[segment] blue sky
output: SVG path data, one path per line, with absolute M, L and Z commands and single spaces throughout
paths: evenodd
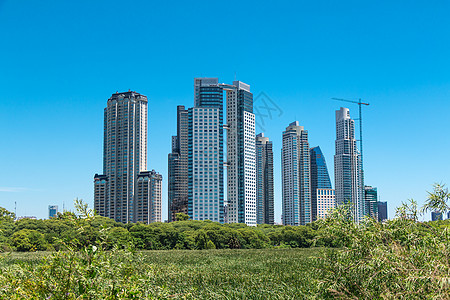
M 75 196 L 93 203 L 93 174 L 102 172 L 103 109 L 111 93 L 131 89 L 147 95 L 149 100 L 149 168 L 159 171 L 167 179 L 167 156 L 170 151 L 170 138 L 176 131 L 176 105 L 193 106 L 193 77 L 219 77 L 219 81 L 230 83 L 236 78 L 249 84 L 255 97 L 263 91 L 283 112 L 265 119 L 265 134 L 273 140 L 275 149 L 276 219 L 280 221 L 281 207 L 280 149 L 282 132 L 289 123 L 297 120 L 309 131 L 310 145 L 322 147 L 332 178 L 335 131 L 334 113 L 342 104 L 329 98 L 362 99 L 372 105 L 364 109 L 365 183 L 378 187 L 381 200 L 388 201 L 390 217 L 400 202 L 412 197 L 422 204 L 434 181 L 450 184 L 449 128 L 450 94 L 450 2 L 446 1 L 183 1 L 24 1 L 0 0 L 0 205 L 12 211 L 17 201 L 17 214 L 47 217 L 49 203 L 70 209 Z M 167 181 L 163 180 L 163 218 L 167 218 Z M 349 105 L 353 117 L 357 118 L 357 106 Z

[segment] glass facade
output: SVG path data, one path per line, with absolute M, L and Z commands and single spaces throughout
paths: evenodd
M 273 146 L 271 141 L 261 133 L 256 136 L 256 182 L 257 194 L 256 192 L 257 200 L 257 224 L 274 224 L 274 188 L 273 165 Z
M 378 221 L 381 222 L 382 222 L 388 219 L 388 213 L 387 206 L 387 202 L 378 202 Z
M 168 159 L 168 199 L 169 211 L 168 218 L 169 222 L 175 221 L 175 217 L 176 213 L 183 213 L 188 214 L 188 110 L 185 110 L 185 106 L 177 106 L 177 136 L 172 136 L 172 153 L 169 154 Z
M 371 186 L 365 186 L 365 195 L 366 215 L 376 220 L 378 220 L 378 199 L 377 188 L 375 188 Z
M 56 205 L 50 205 L 48 206 L 49 214 L 49 218 L 52 218 L 57 216 L 58 212 L 58 206 Z
M 319 146 L 310 149 L 311 174 L 311 194 L 312 214 L 313 222 L 317 219 L 318 214 L 317 205 L 317 189 L 332 189 L 331 183 L 325 159 L 323 154 Z

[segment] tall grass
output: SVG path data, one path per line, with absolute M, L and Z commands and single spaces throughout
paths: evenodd
M 319 255 L 318 249 L 224 250 L 183 251 L 150 251 L 135 253 L 123 250 L 104 251 L 98 250 L 78 253 L 60 252 L 43 258 L 39 253 L 5 257 L 0 264 L 0 299 L 153 299 L 301 299 L 309 296 L 314 289 L 312 278 L 312 262 L 309 258 Z

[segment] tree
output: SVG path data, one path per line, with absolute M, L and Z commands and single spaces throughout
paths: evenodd
M 0 222 L 7 221 L 7 222 L 10 221 L 10 222 L 14 221 L 15 217 L 15 214 L 9 211 L 2 207 L 0 207 Z
M 185 221 L 189 220 L 189 215 L 188 215 L 184 213 L 176 213 L 175 216 L 176 221 Z
M 450 206 L 447 203 L 450 197 L 450 192 L 449 194 L 448 188 L 445 187 L 445 184 L 441 184 L 435 183 L 433 186 L 433 192 L 426 192 L 428 193 L 428 197 L 423 207 L 422 208 L 422 212 L 434 211 L 438 211 L 442 213 L 446 212 L 446 211 L 450 210 Z
M 48 245 L 44 238 L 43 234 L 35 230 L 25 229 L 15 232 L 12 236 L 12 246 L 16 247 L 17 251 L 38 251 L 47 250 Z

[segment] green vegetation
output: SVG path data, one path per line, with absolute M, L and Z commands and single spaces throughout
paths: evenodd
M 0 217 L 1 242 L 3 250 L 14 249 L 21 252 L 6 253 L 0 256 L 0 299 L 216 299 L 450 299 L 450 221 L 422 222 L 416 221 L 422 212 L 446 207 L 449 196 L 444 185 L 435 185 L 424 207 L 420 209 L 413 199 L 399 206 L 394 220 L 381 223 L 368 219 L 361 224 L 353 224 L 349 207 L 343 206 L 333 212 L 331 216 L 305 227 L 264 226 L 249 228 L 241 224 L 222 225 L 210 222 L 197 222 L 186 220 L 184 215 L 176 216 L 179 221 L 169 224 L 136 224 L 122 225 L 95 215 L 80 201 L 76 202 L 78 214 L 66 213 L 56 219 L 41 221 L 14 222 L 10 213 L 2 209 Z M 142 251 L 138 249 L 195 249 L 199 250 Z M 60 250 L 49 252 L 27 252 L 41 249 Z
M 5 258 L 0 264 L 1 271 L 0 278 L 0 299 L 28 298 L 41 299 L 74 299 L 83 294 L 85 298 L 79 299 L 169 299 L 301 299 L 314 287 L 309 279 L 311 275 L 312 262 L 309 258 L 319 254 L 318 249 L 265 249 L 243 250 L 214 250 L 192 251 L 181 250 L 165 251 L 147 251 L 134 253 L 122 250 L 102 251 L 98 248 L 96 252 L 58 253 L 50 254 L 50 258 L 44 258 L 38 253 L 20 253 Z
M 65 242 L 75 249 L 80 250 L 89 245 L 104 246 L 109 249 L 115 246 L 120 248 L 129 247 L 139 250 L 160 250 L 183 249 L 191 250 L 212 249 L 258 249 L 279 247 L 284 248 L 304 248 L 311 247 L 316 236 L 321 233 L 314 224 L 296 227 L 275 225 L 264 225 L 256 227 L 249 227 L 244 224 L 221 224 L 208 221 L 191 221 L 186 214 L 177 214 L 177 221 L 172 223 L 134 224 L 126 224 L 118 223 L 110 219 L 93 214 L 86 205 L 80 201 L 76 200 L 76 205 L 79 211 L 79 215 L 69 212 L 62 213 L 55 218 L 47 220 L 40 220 L 24 219 L 14 222 L 14 215 L 4 210 L 0 211 L 0 249 L 7 251 L 18 251 L 22 252 L 35 251 L 48 251 L 64 249 Z M 333 246 L 324 242 L 319 246 Z

